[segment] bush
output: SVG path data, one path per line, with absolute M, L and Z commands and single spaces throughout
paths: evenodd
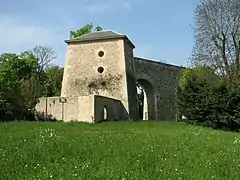
M 208 67 L 196 67 L 192 69 L 187 69 L 183 70 L 180 81 L 180 83 L 177 89 L 177 106 L 180 113 L 186 117 L 186 121 L 190 123 L 200 124 L 204 126 L 212 127 L 216 129 L 231 130 L 237 130 L 239 129 L 238 125 L 240 117 L 240 87 L 229 87 L 226 81 L 222 78 L 216 75 L 212 69 Z

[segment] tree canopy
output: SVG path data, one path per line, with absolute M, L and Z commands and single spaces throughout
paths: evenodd
M 218 74 L 227 76 L 230 83 L 239 83 L 240 75 L 240 31 L 240 0 L 203 0 L 197 7 L 195 13 L 195 24 L 194 28 L 195 42 L 191 63 L 194 65 L 204 65 L 211 66 Z
M 217 128 L 232 130 L 239 130 L 240 116 L 240 65 L 239 61 L 240 57 L 240 0 L 204 0 L 196 7 L 194 32 L 195 42 L 192 56 L 190 60 L 192 67 L 184 70 L 181 75 L 180 83 L 177 89 L 176 100 L 179 112 L 186 117 L 187 122 L 195 123 Z
M 0 54 L 0 121 L 33 119 L 34 112 L 35 106 L 39 97 L 48 96 L 60 96 L 64 68 L 52 64 L 53 60 L 55 60 L 57 56 L 55 50 L 51 47 L 47 45 L 36 45 L 31 49 L 27 50 L 19 54 L 11 53 L 6 53 Z M 70 37 L 75 38 L 87 33 L 94 31 L 101 31 L 102 27 L 98 26 L 94 27 L 92 23 L 90 23 L 79 29 L 70 32 Z
M 30 50 L 28 50 L 19 54 L 9 53 L 4 53 L 0 55 L 0 115 L 1 121 L 18 119 L 19 120 L 28 118 L 33 119 L 33 111 L 39 97 L 46 95 L 45 89 L 48 88 L 47 94 L 53 96 L 60 95 L 62 76 L 63 72 L 63 68 L 56 66 L 50 66 L 50 64 L 55 57 L 55 51 L 51 47 L 47 46 L 43 46 L 39 45 Z M 46 87 L 46 81 L 49 85 L 50 83 L 49 87 Z
M 100 26 L 98 26 L 94 27 L 93 23 L 88 23 L 90 24 L 87 24 L 80 28 L 75 30 L 76 31 L 70 31 L 70 35 L 69 37 L 70 39 L 74 39 L 79 37 L 85 34 L 95 31 L 101 31 L 104 29 Z

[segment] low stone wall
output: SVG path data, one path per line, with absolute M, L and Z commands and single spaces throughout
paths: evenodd
M 73 97 L 69 98 L 53 97 L 41 97 L 43 98 L 39 98 L 39 102 L 36 106 L 36 111 L 41 114 L 45 117 L 50 117 L 48 118 L 66 121 L 74 121 L 78 120 L 78 98 Z
M 91 123 L 98 122 L 105 120 L 114 120 L 127 119 L 129 116 L 122 103 L 118 100 L 102 96 L 96 95 L 90 95 L 92 96 L 70 97 L 65 98 L 61 97 L 55 97 L 39 98 L 39 102 L 36 106 L 36 111 L 41 114 L 45 117 L 49 117 L 49 118 L 58 120 L 62 120 L 66 122 L 71 121 L 87 122 Z M 106 115 L 106 118 L 103 116 Z M 105 110 L 105 115 L 104 113 Z
M 79 122 L 83 122 L 94 123 L 95 122 L 94 113 L 94 96 L 81 96 L 79 97 L 78 98 L 78 120 Z

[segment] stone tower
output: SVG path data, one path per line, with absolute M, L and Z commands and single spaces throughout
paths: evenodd
M 134 59 L 133 50 L 135 47 L 131 41 L 124 35 L 111 31 L 100 31 L 98 32 L 94 32 L 84 35 L 79 38 L 71 40 L 66 40 L 67 45 L 67 49 L 62 86 L 61 97 L 74 97 L 94 95 L 100 95 L 120 100 L 122 104 L 124 117 L 120 118 L 133 119 L 138 119 L 137 106 L 137 96 L 134 63 Z

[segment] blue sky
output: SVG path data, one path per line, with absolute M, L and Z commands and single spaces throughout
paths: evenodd
M 168 63 L 179 65 L 187 65 L 189 56 L 192 50 L 194 41 L 192 29 L 194 12 L 195 7 L 199 0 L 106 0 L 43 0 L 39 1 L 33 0 L 23 0 L 19 1 L 13 0 L 2 0 L 0 8 L 0 53 L 7 52 L 12 52 L 17 53 L 31 48 L 35 45 L 50 45 L 56 50 L 58 57 L 53 63 L 63 66 L 65 61 L 66 45 L 63 40 L 68 39 L 70 30 L 74 30 L 83 26 L 87 23 L 91 22 L 95 25 L 99 25 L 108 30 L 113 30 L 122 34 L 126 34 L 136 47 L 134 51 L 135 56 L 157 60 L 163 60 Z

